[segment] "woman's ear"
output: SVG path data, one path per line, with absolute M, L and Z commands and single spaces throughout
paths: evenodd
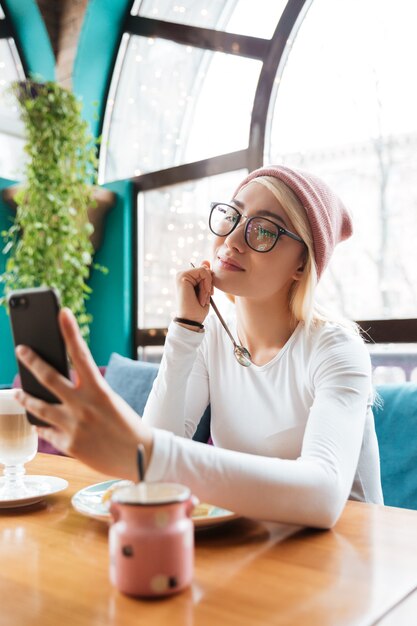
M 299 281 L 302 277 L 304 272 L 304 264 L 303 264 L 299 266 L 292 276 L 293 280 Z
M 297 269 L 293 275 L 292 278 L 297 281 L 301 280 L 302 277 L 305 269 L 306 261 L 305 255 L 303 254 L 299 261 L 299 265 Z

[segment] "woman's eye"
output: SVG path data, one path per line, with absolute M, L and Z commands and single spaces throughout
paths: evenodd
M 257 238 L 260 239 L 275 239 L 277 235 L 276 234 L 276 233 L 269 230 L 258 225 L 257 230 Z

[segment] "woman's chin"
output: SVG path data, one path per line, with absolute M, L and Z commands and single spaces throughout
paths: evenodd
M 229 287 L 226 284 L 231 282 L 227 280 L 227 277 L 222 277 L 224 276 L 219 275 L 219 273 L 214 273 L 213 276 L 213 286 L 217 289 L 221 291 L 228 291 Z
M 236 283 L 234 286 L 232 280 L 228 279 L 228 277 L 224 277 L 214 274 L 213 279 L 213 286 L 220 291 L 224 292 L 228 297 L 233 298 L 236 296 L 242 295 L 236 287 Z

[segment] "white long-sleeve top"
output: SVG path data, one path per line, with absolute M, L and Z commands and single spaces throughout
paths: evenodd
M 143 421 L 154 427 L 153 451 L 146 477 L 150 481 L 171 481 L 186 484 L 203 501 L 210 502 L 243 515 L 260 519 L 326 528 L 331 527 L 339 517 L 348 498 L 377 503 L 383 502 L 380 478 L 379 455 L 372 411 L 371 359 L 361 338 L 332 323 L 325 323 L 308 334 L 303 323 L 299 324 L 286 344 L 270 362 L 261 366 L 242 367 L 234 358 L 232 344 L 217 319 L 210 315 L 205 321 L 205 333 L 196 333 L 174 323 L 170 325 L 160 368 L 144 411 Z M 211 406 L 211 432 L 214 447 L 191 440 L 202 414 L 210 402 Z

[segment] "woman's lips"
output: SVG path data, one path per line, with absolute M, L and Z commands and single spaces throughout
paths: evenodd
M 225 258 L 218 257 L 218 263 L 221 268 L 228 271 L 235 271 L 239 272 L 240 271 L 244 271 L 244 269 L 236 264 L 235 265 L 232 261 Z

